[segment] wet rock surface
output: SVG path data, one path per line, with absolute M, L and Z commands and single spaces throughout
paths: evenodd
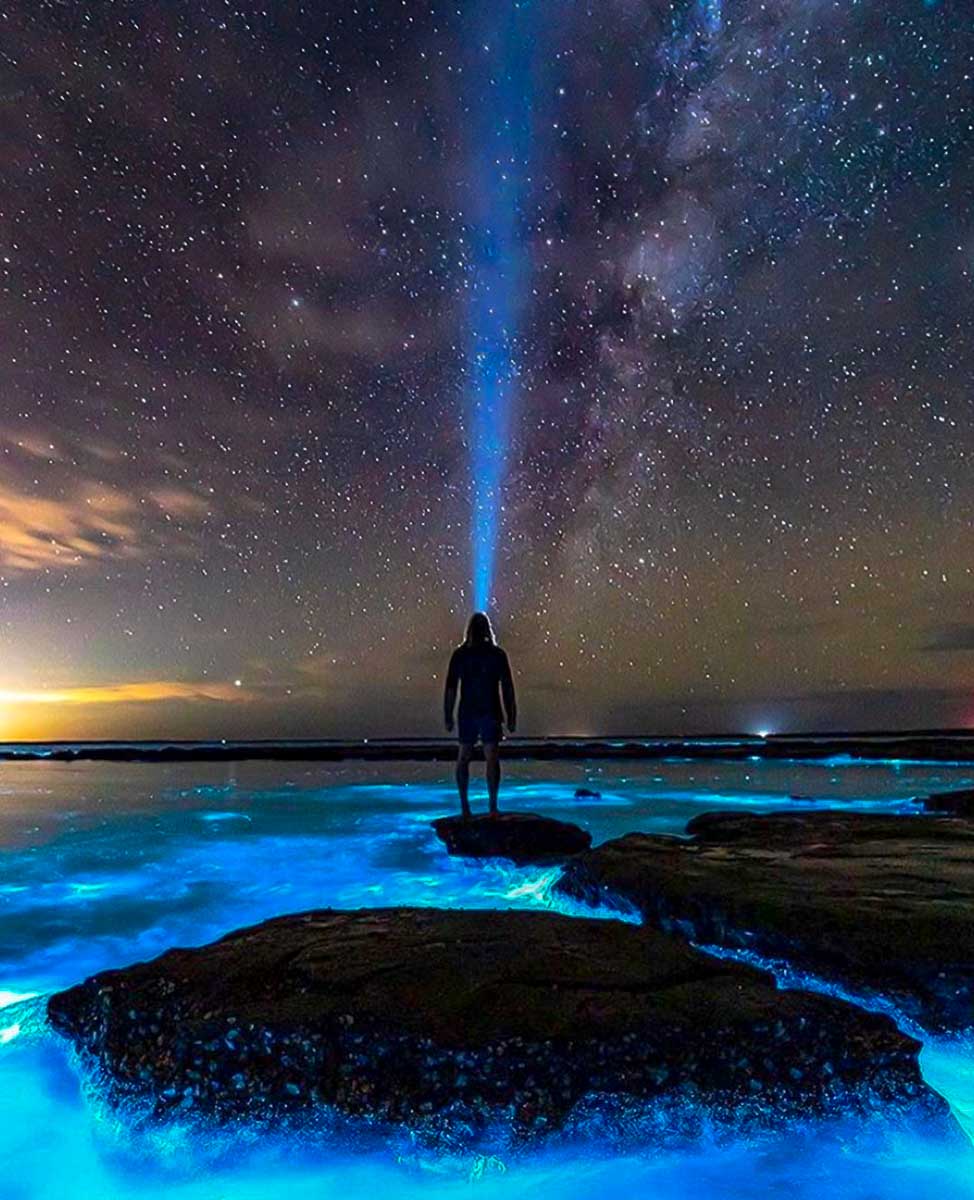
M 869 815 L 827 811 L 796 814 L 705 813 L 688 824 L 691 839 L 633 834 L 606 843 L 572 861 L 557 886 L 571 896 L 593 902 L 607 899 L 634 905 L 654 927 L 678 932 L 695 942 L 756 951 L 855 990 L 882 993 L 928 1028 L 961 1028 L 974 1024 L 974 825 L 950 817 Z
M 591 847 L 591 835 L 577 825 L 532 813 L 516 812 L 502 812 L 494 816 L 479 814 L 466 819 L 458 815 L 440 818 L 433 822 L 433 827 L 451 855 L 462 857 L 485 858 L 503 857 L 520 864 L 556 862 Z
M 48 1020 L 98 1066 L 113 1098 L 144 1097 L 158 1114 L 191 1109 L 223 1117 L 296 1112 L 324 1102 L 342 1112 L 413 1125 L 432 1119 L 453 1121 L 468 1133 L 503 1113 L 523 1132 L 557 1128 L 577 1102 L 593 1097 L 685 1102 L 720 1113 L 751 1105 L 769 1123 L 793 1113 L 878 1104 L 942 1116 L 943 1104 L 920 1080 L 916 1043 L 886 1019 L 824 996 L 778 991 L 764 972 L 713 959 L 644 926 L 539 913 L 416 909 L 324 910 L 272 920 L 198 949 L 175 949 L 150 962 L 100 974 L 49 999 Z
M 969 818 L 974 817 L 974 789 L 962 789 L 941 793 L 937 793 L 920 798 L 921 805 L 926 812 L 945 814 Z

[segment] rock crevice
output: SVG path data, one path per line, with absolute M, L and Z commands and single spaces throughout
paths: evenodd
M 566 894 L 591 902 L 624 903 L 635 907 L 649 923 L 660 929 L 677 929 L 692 940 L 783 958 L 794 966 L 859 991 L 881 993 L 929 1028 L 964 1028 L 974 1023 L 974 825 L 954 818 L 817 812 L 778 814 L 707 813 L 689 822 L 690 839 L 635 833 L 613 840 L 572 861 L 556 886 Z

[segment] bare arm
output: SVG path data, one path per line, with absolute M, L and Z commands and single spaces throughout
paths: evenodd
M 454 713 L 456 702 L 458 686 L 458 653 L 455 649 L 451 657 L 447 674 L 444 696 L 444 722 L 448 732 L 453 731 Z
M 517 719 L 517 711 L 515 691 L 510 665 L 507 655 L 502 651 L 501 677 L 500 681 L 503 705 L 506 716 L 506 723 L 509 731 L 513 733 L 516 729 Z

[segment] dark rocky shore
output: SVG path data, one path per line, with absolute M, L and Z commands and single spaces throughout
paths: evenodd
M 321 1101 L 346 1113 L 413 1125 L 444 1119 L 469 1134 L 497 1115 L 506 1115 L 522 1133 L 558 1127 L 583 1097 L 686 1103 L 696 1111 L 732 1117 L 750 1111 L 767 1123 L 841 1104 L 864 1108 L 876 1103 L 910 1112 L 943 1116 L 944 1104 L 922 1083 L 917 1064 L 918 1045 L 886 1019 L 824 996 L 777 990 L 769 976 L 751 968 L 716 960 L 652 929 L 618 922 L 530 912 L 390 909 L 312 912 L 268 921 L 201 948 L 173 950 L 148 963 L 103 973 L 49 999 L 49 1021 L 103 1068 L 114 1096 L 145 1096 L 158 1113 L 191 1109 L 224 1117 L 302 1111 Z
M 505 759 L 560 760 L 750 760 L 820 760 L 839 756 L 866 761 L 905 761 L 909 760 L 974 762 L 974 735 L 969 731 L 933 731 L 929 732 L 852 734 L 691 737 L 648 737 L 632 736 L 589 738 L 510 738 L 504 744 Z M 263 741 L 88 743 L 0 743 L 0 760 L 189 762 L 261 760 L 280 761 L 452 761 L 456 755 L 456 741 L 442 738 L 311 741 Z
M 557 886 L 567 894 L 590 902 L 619 901 L 635 906 L 650 924 L 698 942 L 756 951 L 859 991 L 881 992 L 928 1028 L 960 1028 L 974 1024 L 974 824 L 962 819 L 928 816 L 880 816 L 823 811 L 764 815 L 707 813 L 689 823 L 690 840 L 634 833 L 602 845 L 572 861 Z
M 441 817 L 431 824 L 451 855 L 470 858 L 506 858 L 520 865 L 561 862 L 571 855 L 585 851 L 591 847 L 591 835 L 577 825 L 532 813 L 518 812 L 503 812 L 492 816 L 480 814 L 469 818 L 458 816 Z
M 974 789 L 960 789 L 947 792 L 928 795 L 920 798 L 919 802 L 924 811 L 937 814 L 969 817 L 974 817 Z

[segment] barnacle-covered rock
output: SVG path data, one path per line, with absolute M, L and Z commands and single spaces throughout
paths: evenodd
M 220 1116 L 289 1112 L 327 1103 L 343 1112 L 414 1125 L 437 1117 L 470 1132 L 506 1114 L 520 1130 L 555 1129 L 580 1101 L 670 1101 L 691 1095 L 698 1106 L 718 1114 L 758 1100 L 761 1119 L 773 1122 L 793 1113 L 875 1103 L 940 1114 L 943 1104 L 924 1086 L 917 1067 L 918 1045 L 886 1019 L 824 996 L 778 990 L 764 972 L 711 958 L 649 928 L 604 919 L 575 919 L 545 912 L 403 909 L 323 910 L 270 920 L 198 949 L 175 949 L 150 962 L 102 973 L 49 1000 L 49 1020 L 99 1066 L 113 1097 L 141 1095 L 159 1112 L 192 1108 Z
M 559 861 L 590 848 L 592 835 L 575 824 L 532 813 L 520 812 L 502 812 L 495 814 L 482 814 L 466 818 L 459 815 L 439 818 L 432 823 L 438 837 L 443 841 L 451 855 L 470 858 L 507 858 L 518 864 L 532 864 Z

